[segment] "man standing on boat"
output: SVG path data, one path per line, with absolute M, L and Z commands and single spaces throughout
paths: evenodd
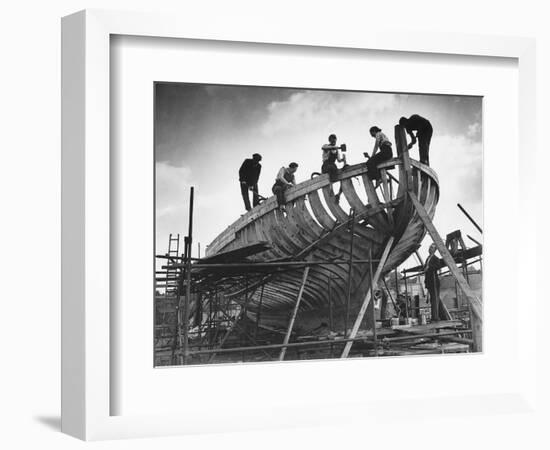
M 409 118 L 401 117 L 399 121 L 399 125 L 404 128 L 411 138 L 411 141 L 407 148 L 410 150 L 417 141 L 418 139 L 420 162 L 429 165 L 429 149 L 431 140 L 433 133 L 433 129 L 431 123 L 426 119 L 417 114 L 413 114 Z M 412 133 L 416 130 L 416 136 Z
M 425 279 L 424 284 L 428 291 L 431 307 L 431 320 L 436 321 L 440 320 L 440 315 L 439 306 L 440 298 L 439 294 L 440 290 L 440 282 L 438 274 L 438 271 L 441 266 L 441 259 L 434 255 L 437 248 L 434 242 L 429 246 L 429 255 L 425 263 L 424 269 L 425 273 Z
M 245 207 L 247 211 L 251 210 L 249 194 L 250 189 L 253 193 L 253 207 L 259 204 L 258 186 L 258 182 L 261 170 L 261 166 L 260 162 L 262 158 L 260 154 L 256 153 L 252 155 L 252 157 L 244 160 L 239 170 L 239 177 L 241 192 Z
M 298 167 L 298 164 L 294 162 L 291 162 L 288 167 L 281 167 L 278 173 L 274 184 L 272 188 L 272 192 L 276 195 L 278 204 L 280 210 L 284 211 L 285 199 L 285 191 L 296 184 L 295 175 L 294 175 Z
M 345 156 L 346 148 L 346 143 L 339 146 L 336 145 L 337 137 L 334 133 L 328 137 L 329 143 L 322 146 L 322 162 L 321 173 L 329 173 L 329 178 L 331 181 L 335 181 L 338 171 L 336 162 L 343 162 L 343 169 L 347 168 L 346 154 Z

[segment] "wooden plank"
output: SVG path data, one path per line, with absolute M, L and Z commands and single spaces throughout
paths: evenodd
M 356 336 L 369 304 L 371 300 L 373 289 L 377 284 L 390 251 L 393 244 L 394 238 L 390 237 L 386 245 L 382 256 L 377 266 L 372 282 L 369 287 L 363 302 L 356 319 L 349 338 L 353 340 Z M 354 341 L 352 341 L 347 343 L 342 353 L 341 358 L 347 358 Z
M 390 204 L 392 199 L 390 193 L 389 193 L 387 173 L 385 169 L 380 170 L 383 189 L 383 196 L 386 204 Z M 393 209 L 391 206 L 388 206 L 387 211 L 388 222 L 391 228 L 394 228 Z
M 301 300 L 304 290 L 305 283 L 306 283 L 309 271 L 309 267 L 306 267 L 304 270 L 302 282 L 291 318 L 288 327 L 283 343 L 285 346 L 281 350 L 279 357 L 279 361 L 283 361 L 286 353 L 286 346 L 289 342 L 290 337 L 292 330 L 300 304 Z
M 233 262 L 244 259 L 249 256 L 257 254 L 265 251 L 271 249 L 270 243 L 266 241 L 263 241 L 248 245 L 244 245 L 234 250 L 229 251 L 216 254 L 209 257 L 203 258 L 198 261 L 200 263 L 219 263 L 229 261 Z
M 409 192 L 409 196 L 415 207 L 420 217 L 443 259 L 467 299 L 473 313 L 472 322 L 473 337 L 475 342 L 474 347 L 475 351 L 482 351 L 482 305 L 481 301 L 469 286 L 467 282 L 444 243 L 423 206 L 419 201 L 414 193 Z

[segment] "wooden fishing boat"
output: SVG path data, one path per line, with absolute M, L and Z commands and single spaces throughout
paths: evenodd
M 430 167 L 409 158 L 406 151 L 398 157 L 382 165 L 382 186 L 375 190 L 372 181 L 367 177 L 365 164 L 352 165 L 340 172 L 332 183 L 326 174 L 314 177 L 286 191 L 286 212 L 279 210 L 275 196 L 270 198 L 247 213 L 227 228 L 207 247 L 206 256 L 201 262 L 203 280 L 220 280 L 224 295 L 242 306 L 245 317 L 268 329 L 286 329 L 299 296 L 301 301 L 295 319 L 294 330 L 306 333 L 329 324 L 332 330 L 341 331 L 350 326 L 370 287 L 370 270 L 376 270 L 382 255 L 387 256 L 380 271 L 384 275 L 406 260 L 420 245 L 426 230 L 407 194 L 409 190 L 415 194 L 431 219 L 434 215 L 439 196 L 439 182 L 436 174 Z M 215 263 L 222 261 L 239 262 L 233 267 L 225 267 L 214 271 Z M 211 262 L 213 269 L 203 268 Z M 342 196 L 335 195 L 340 189 Z M 373 267 L 367 262 L 372 259 Z

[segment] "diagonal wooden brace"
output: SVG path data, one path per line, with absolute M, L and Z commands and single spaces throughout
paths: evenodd
M 283 343 L 284 347 L 282 347 L 279 357 L 279 361 L 283 361 L 285 356 L 287 347 L 286 346 L 289 342 L 290 337 L 297 314 L 303 294 L 305 286 L 309 272 L 310 267 L 308 265 L 304 270 L 301 287 L 300 288 L 296 302 Z
M 394 237 L 390 237 L 386 245 L 382 256 L 379 262 L 370 287 L 369 288 L 362 305 L 358 314 L 351 332 L 348 338 L 353 339 L 355 338 L 368 307 L 372 297 L 372 292 L 375 286 L 377 285 L 381 275 L 382 270 L 385 264 L 394 241 Z M 342 353 L 341 358 L 347 358 L 354 341 L 348 341 L 346 344 Z
M 482 333 L 483 309 L 481 300 L 477 296 L 470 287 L 454 260 L 439 234 L 425 209 L 413 192 L 409 191 L 408 194 L 419 216 L 426 228 L 443 259 L 464 295 L 465 295 L 471 308 L 472 314 L 472 326 L 474 342 L 474 351 L 482 351 Z

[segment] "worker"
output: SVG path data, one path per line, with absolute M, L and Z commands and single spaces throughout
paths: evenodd
M 367 176 L 372 180 L 376 180 L 375 190 L 380 185 L 381 179 L 380 171 L 377 167 L 378 165 L 391 159 L 393 155 L 392 152 L 392 145 L 390 141 L 378 126 L 372 126 L 369 131 L 371 135 L 375 140 L 374 146 L 370 158 L 367 152 L 363 153 L 368 159 L 366 164 L 367 166 Z
M 441 259 L 434 255 L 437 249 L 435 243 L 432 243 L 429 248 L 429 255 L 424 265 L 425 277 L 424 284 L 428 291 L 431 308 L 431 317 L 432 321 L 441 321 L 439 304 L 440 300 L 439 291 L 440 293 L 440 282 L 438 274 L 438 270 L 441 266 Z
M 329 179 L 334 182 L 338 173 L 338 167 L 336 166 L 336 162 L 342 162 L 343 164 L 342 170 L 348 166 L 345 153 L 347 149 L 346 148 L 346 143 L 339 146 L 336 145 L 337 137 L 334 133 L 328 137 L 329 143 L 322 146 L 322 162 L 321 173 L 329 173 Z
M 404 128 L 411 138 L 411 142 L 406 148 L 410 150 L 417 141 L 418 139 L 420 162 L 429 165 L 429 149 L 431 140 L 433 133 L 433 129 L 431 123 L 426 119 L 417 114 L 413 114 L 409 118 L 401 117 L 399 121 L 399 125 Z M 416 130 L 416 136 L 412 133 Z
M 286 209 L 284 207 L 285 203 L 285 191 L 296 184 L 295 175 L 294 175 L 298 167 L 298 163 L 292 162 L 286 167 L 281 167 L 276 177 L 275 182 L 272 188 L 272 192 L 276 195 L 279 208 L 282 212 Z
M 256 153 L 252 155 L 252 157 L 244 160 L 239 170 L 239 179 L 242 197 L 244 202 L 245 209 L 250 212 L 251 208 L 249 194 L 249 189 L 253 194 L 253 207 L 257 206 L 259 203 L 258 186 L 258 182 L 261 170 L 261 166 L 260 162 L 262 158 L 260 154 Z

